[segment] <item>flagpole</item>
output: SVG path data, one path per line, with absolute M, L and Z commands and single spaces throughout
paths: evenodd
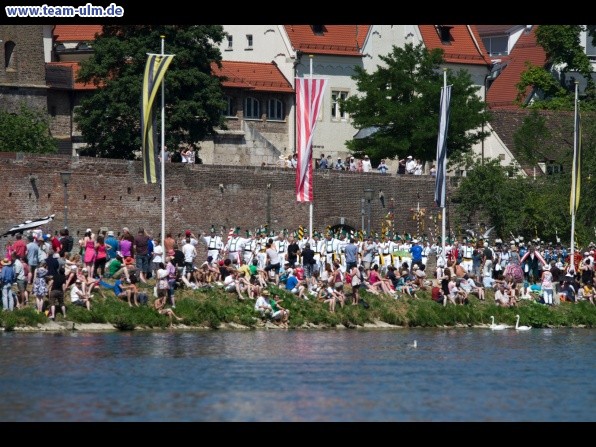
M 446 235 L 446 196 L 445 199 L 445 206 L 442 207 L 442 235 L 441 240 L 442 248 L 443 268 L 447 267 L 445 247 L 446 247 L 445 243 Z M 446 91 L 447 85 L 447 70 L 445 67 L 443 70 L 443 87 Z M 445 169 L 443 182 L 447 182 L 446 175 L 446 169 Z M 444 164 L 446 165 L 447 161 L 447 155 L 445 152 L 445 160 Z M 439 169 L 438 160 L 437 161 L 437 169 Z M 446 190 L 446 184 L 445 186 L 445 192 Z
M 313 199 L 309 204 L 309 241 L 312 240 L 313 232 L 313 225 L 314 203 L 314 193 L 313 195 Z M 310 77 L 312 80 L 313 74 L 313 54 L 309 55 L 310 67 Z M 312 164 L 312 157 L 311 155 L 311 160 L 308 162 Z M 314 184 L 314 179 L 313 181 L 313 186 Z
M 161 163 L 161 235 L 160 239 L 162 243 L 165 238 L 165 147 L 165 92 L 164 85 L 165 79 L 162 79 L 161 86 L 161 97 L 162 101 L 161 108 Z M 161 35 L 161 56 L 164 56 L 165 35 Z
M 575 273 L 574 253 L 575 251 L 575 243 L 574 239 L 575 233 L 575 226 L 576 204 L 577 199 L 576 194 L 576 190 L 579 173 L 577 170 L 578 163 L 581 161 L 577 159 L 578 153 L 578 130 L 577 126 L 578 124 L 578 81 L 575 81 L 575 101 L 574 124 L 574 143 L 573 158 L 572 173 L 571 196 L 572 197 L 570 209 L 571 213 L 571 233 L 570 242 L 571 246 L 570 265 Z

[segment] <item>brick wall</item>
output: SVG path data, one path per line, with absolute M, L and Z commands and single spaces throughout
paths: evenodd
M 58 155 L 26 155 L 19 161 L 14 153 L 2 153 L 0 157 L 0 175 L 3 180 L 0 204 L 4 212 L 0 213 L 0 232 L 27 219 L 57 214 L 48 230 L 58 231 L 64 225 L 64 189 L 58 173 L 71 170 L 72 174 L 68 187 L 69 199 L 68 223 L 72 235 L 83 234 L 86 228 L 108 227 L 118 232 L 124 225 L 134 229 L 144 227 L 157 234 L 161 231 L 161 192 L 158 184 L 143 184 L 142 162 L 81 157 L 77 159 Z M 309 207 L 307 203 L 297 203 L 294 195 L 295 171 L 273 168 L 196 165 L 169 163 L 166 167 L 166 230 L 176 235 L 189 228 L 196 232 L 209 229 L 211 225 L 254 229 L 269 222 L 270 228 L 295 230 L 299 225 L 309 226 Z M 434 179 L 426 176 L 383 176 L 376 173 L 314 172 L 314 229 L 320 229 L 342 223 L 360 229 L 362 220 L 361 203 L 365 187 L 375 190 L 371 206 L 371 230 L 380 231 L 382 218 L 389 212 L 393 197 L 396 229 L 400 232 L 416 233 L 416 222 L 411 211 L 417 207 L 427 208 L 427 217 L 440 211 L 434 204 Z M 386 208 L 382 208 L 378 196 L 379 188 L 384 191 Z M 365 224 L 366 229 L 368 211 L 366 207 Z

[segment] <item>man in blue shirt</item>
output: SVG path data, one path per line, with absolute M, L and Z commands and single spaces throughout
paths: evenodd
M 345 255 L 346 267 L 346 272 L 349 272 L 352 268 L 357 266 L 358 247 L 355 243 L 355 238 L 350 238 L 349 243 L 345 247 L 344 251 Z
M 422 262 L 422 256 L 423 248 L 419 245 L 418 244 L 418 240 L 413 238 L 412 245 L 409 251 L 411 253 L 412 257 L 412 262 L 410 267 L 411 269 L 414 265 L 418 265 L 421 270 L 424 270 L 425 268 L 424 264 Z
M 107 250 L 106 252 L 107 254 L 108 260 L 116 258 L 117 252 L 120 249 L 118 239 L 114 236 L 114 232 L 112 231 L 108 231 L 107 236 L 104 242 L 105 242 Z

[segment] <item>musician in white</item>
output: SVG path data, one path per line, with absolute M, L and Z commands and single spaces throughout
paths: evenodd
M 472 274 L 473 268 L 473 256 L 474 248 L 470 240 L 466 240 L 462 249 L 462 260 L 461 265 L 468 274 Z
M 225 251 L 227 258 L 231 260 L 233 264 L 237 267 L 240 265 L 240 255 L 243 250 L 245 244 L 250 239 L 243 238 L 239 236 L 239 230 L 241 229 L 237 228 L 232 236 L 227 242 L 225 247 Z
M 246 233 L 248 240 L 244 243 L 242 252 L 242 256 L 246 265 L 250 265 L 255 258 L 257 254 L 257 240 L 254 234 L 249 230 L 247 230 Z
M 379 249 L 381 260 L 381 270 L 384 274 L 387 270 L 387 266 L 394 265 L 394 252 L 397 245 L 390 239 L 388 235 L 385 235 L 383 240 L 380 244 Z
M 212 226 L 209 235 L 202 236 L 202 239 L 205 244 L 207 248 L 207 255 L 212 257 L 214 262 L 218 262 L 221 257 L 220 254 L 224 246 L 221 236 L 216 234 L 216 229 Z
M 339 261 L 339 239 L 333 238 L 332 233 L 328 232 L 325 237 L 323 241 L 323 250 L 322 255 L 324 252 L 324 262 L 333 265 L 334 261 Z

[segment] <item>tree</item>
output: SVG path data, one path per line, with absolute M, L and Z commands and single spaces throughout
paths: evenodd
M 52 153 L 57 151 L 57 145 L 55 140 L 51 136 L 49 128 L 49 119 L 46 114 L 30 108 L 23 103 L 18 114 L 8 112 L 0 110 L 0 152 Z
M 435 159 L 439 122 L 440 92 L 443 85 L 443 74 L 440 66 L 444 62 L 442 49 L 427 50 L 422 44 L 415 47 L 407 43 L 404 48 L 393 47 L 392 52 L 380 59 L 385 63 L 372 73 L 367 73 L 362 67 L 356 67 L 354 77 L 360 94 L 348 98 L 340 104 L 350 115 L 356 128 L 379 127 L 378 131 L 368 138 L 346 141 L 348 148 L 360 155 L 366 154 L 375 160 L 383 158 L 402 158 L 408 155 L 425 160 Z M 476 93 L 480 87 L 473 85 L 468 71 L 447 71 L 447 83 L 452 85 L 449 129 L 447 141 L 451 161 L 470 151 L 473 145 L 482 140 L 483 134 L 478 130 L 482 125 L 485 111 L 483 103 Z
M 584 99 L 587 108 L 594 109 L 596 94 L 595 86 L 591 76 L 591 63 L 580 41 L 580 33 L 586 29 L 583 25 L 539 25 L 536 30 L 536 39 L 538 44 L 544 48 L 548 59 L 545 67 L 539 67 L 529 64 L 526 70 L 522 73 L 520 81 L 517 85 L 518 95 L 518 101 L 522 101 L 526 95 L 528 87 L 532 87 L 538 94 L 537 99 L 530 105 L 535 108 L 557 110 L 573 110 L 575 86 L 566 84 L 566 73 L 573 71 L 580 73 L 586 80 L 587 84 L 584 94 Z M 550 69 L 555 65 L 561 74 L 559 81 L 552 76 Z M 596 38 L 594 26 L 589 26 L 587 39 Z
M 165 53 L 175 55 L 165 77 L 166 131 L 166 145 L 177 148 L 182 142 L 193 146 L 212 133 L 214 126 L 223 126 L 222 110 L 225 106 L 220 80 L 211 74 L 211 63 L 221 63 L 221 53 L 216 45 L 224 39 L 225 33 L 220 25 L 162 26 L 105 25 L 93 44 L 94 56 L 82 63 L 78 80 L 92 83 L 99 87 L 92 95 L 82 101 L 76 119 L 88 147 L 83 153 L 98 156 L 129 159 L 141 148 L 140 105 L 144 71 L 148 53 L 159 53 L 161 44 L 160 36 L 165 34 Z M 158 106 L 155 118 L 160 119 Z M 161 126 L 156 125 L 158 132 Z
M 534 165 L 540 161 L 544 161 L 549 155 L 557 151 L 553 150 L 554 143 L 552 137 L 551 132 L 546 124 L 546 118 L 539 113 L 537 109 L 533 109 L 527 117 L 523 121 L 521 125 L 515 132 L 513 136 L 515 148 L 521 161 L 527 161 Z

